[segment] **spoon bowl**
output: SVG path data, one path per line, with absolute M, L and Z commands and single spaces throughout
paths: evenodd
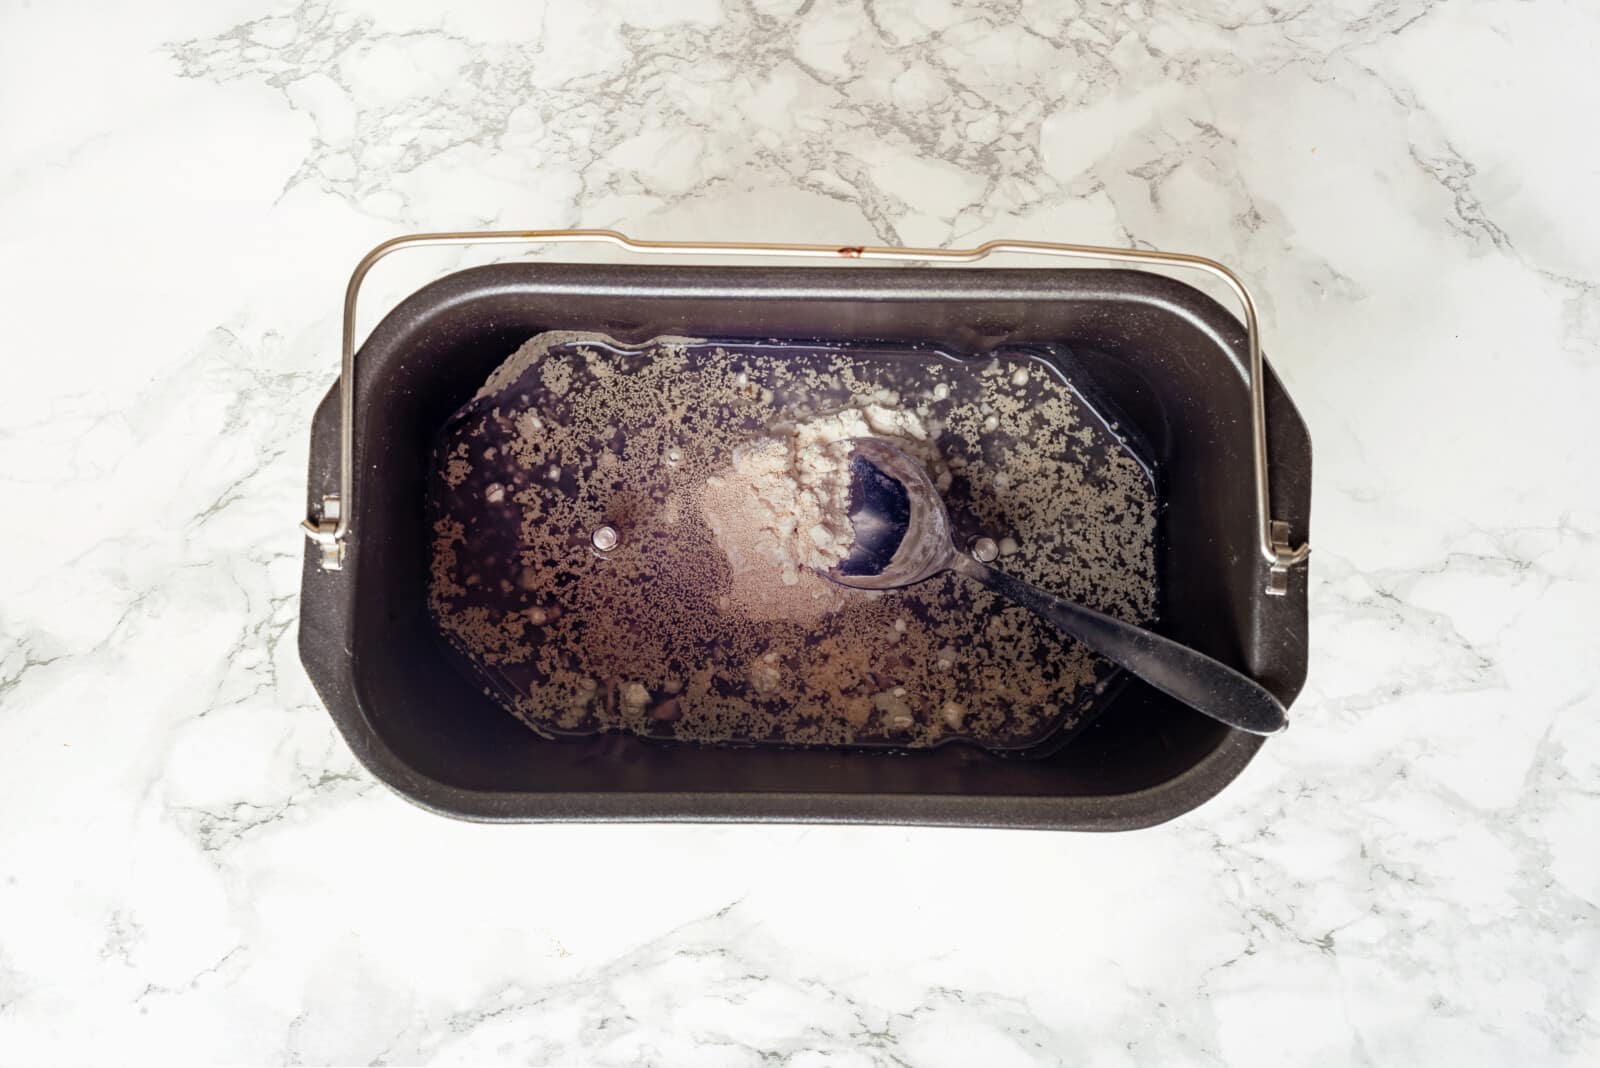
M 955 553 L 946 506 L 928 476 L 923 465 L 894 446 L 875 438 L 856 438 L 845 443 L 849 446 L 850 496 L 849 519 L 855 538 L 850 553 L 825 574 L 833 581 L 852 588 L 882 590 L 912 585 L 949 569 Z

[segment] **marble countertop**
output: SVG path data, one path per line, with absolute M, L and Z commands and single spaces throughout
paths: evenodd
M 1600 143 L 1579 128 L 1593 106 L 1600 11 L 1585 1 L 1364 0 L 1267 8 L 1242 0 L 1162 4 L 787 0 L 416 5 L 184 3 L 8 6 L 0 13 L 0 546 L 0 1061 L 488 1062 L 741 1065 L 1592 1064 L 1600 1060 L 1600 627 L 1600 483 L 1588 424 L 1600 395 Z M 1294 720 L 1226 793 L 1174 824 L 1118 836 L 832 827 L 475 826 L 424 814 L 374 782 L 356 763 L 305 680 L 295 646 L 308 416 L 335 376 L 340 294 L 357 257 L 399 232 L 482 227 L 616 227 L 641 237 L 949 244 L 1012 236 L 1200 251 L 1235 266 L 1260 293 L 1268 352 L 1311 427 L 1316 450 L 1311 673 Z M 441 270 L 484 259 L 440 253 L 374 275 L 371 314 Z

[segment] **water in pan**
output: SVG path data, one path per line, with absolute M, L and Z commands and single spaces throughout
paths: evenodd
M 738 501 L 752 490 L 730 467 L 736 450 L 756 439 L 874 434 L 896 442 L 930 465 L 961 538 L 992 537 L 1003 554 L 998 566 L 1125 619 L 1147 623 L 1154 615 L 1155 494 L 1148 471 L 1043 357 L 1021 351 L 962 361 L 933 351 L 673 339 L 626 347 L 594 335 L 551 333 L 529 340 L 440 431 L 428 487 L 432 542 L 430 611 L 462 667 L 529 727 L 552 738 L 621 729 L 654 738 L 703 742 L 924 747 L 959 738 L 997 749 L 1025 748 L 1075 721 L 1112 673 L 1110 666 L 1034 617 L 953 574 L 887 594 L 843 590 L 806 571 L 784 576 L 739 558 Z M 599 528 L 615 531 L 615 547 L 596 549 Z

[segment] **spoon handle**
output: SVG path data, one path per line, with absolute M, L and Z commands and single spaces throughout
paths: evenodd
M 1287 727 L 1286 709 L 1270 692 L 1248 677 L 1210 657 L 1154 633 L 1038 589 L 1018 579 L 988 567 L 964 554 L 957 554 L 953 568 L 1040 617 L 1168 695 L 1224 724 L 1253 734 L 1271 735 Z

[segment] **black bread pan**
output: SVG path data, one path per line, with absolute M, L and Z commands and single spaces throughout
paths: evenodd
M 1126 423 L 1151 455 L 1161 507 L 1157 536 L 1160 631 L 1256 677 L 1288 705 L 1303 686 L 1307 664 L 1306 569 L 1289 568 L 1281 595 L 1268 594 L 1253 473 L 1248 348 L 1240 322 L 1198 290 L 1160 275 L 1131 270 L 824 267 L 777 268 L 515 263 L 468 269 L 424 287 L 388 314 L 358 352 L 353 401 L 353 494 L 342 569 L 324 570 L 322 549 L 308 542 L 303 571 L 300 650 L 308 674 L 350 746 L 368 770 L 404 797 L 439 814 L 488 821 L 602 820 L 802 821 L 1125 830 L 1170 820 L 1209 799 L 1240 773 L 1263 739 L 1220 726 L 1133 679 L 1071 743 L 1042 758 L 1005 758 L 963 744 L 912 753 L 671 745 L 612 734 L 579 741 L 543 739 L 519 723 L 452 666 L 426 608 L 429 542 L 423 511 L 430 445 L 437 428 L 527 338 L 547 330 L 584 330 L 638 343 L 659 335 L 930 344 L 960 356 L 1016 344 L 1054 346 L 1073 385 Z M 1301 541 L 1308 536 L 1311 476 L 1308 430 L 1269 367 L 1263 378 L 1271 512 Z M 337 383 L 314 413 L 307 506 L 313 514 L 339 479 L 340 412 Z

